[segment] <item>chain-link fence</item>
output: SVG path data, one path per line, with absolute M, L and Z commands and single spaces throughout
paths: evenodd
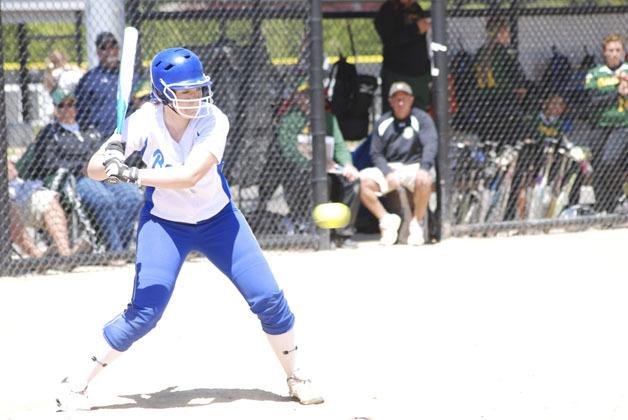
M 35 2 L 2 0 L 2 49 L 6 112 L 0 127 L 9 164 L 9 181 L 0 186 L 1 197 L 9 197 L 0 208 L 6 224 L 1 234 L 8 275 L 46 267 L 70 268 L 80 264 L 113 264 L 133 257 L 136 214 L 144 199 L 139 190 L 105 191 L 87 180 L 81 171 L 87 157 L 111 132 L 115 126 L 116 66 L 124 26 L 136 26 L 140 31 L 132 109 L 149 99 L 148 68 L 152 55 L 164 48 L 182 45 L 198 53 L 213 81 L 214 101 L 229 117 L 231 126 L 223 167 L 234 199 L 265 248 L 315 247 L 319 240 L 311 220 L 312 190 L 311 151 L 308 147 L 309 113 L 307 109 L 310 2 L 304 0 L 248 1 L 133 1 Z M 626 178 L 628 115 L 623 109 L 623 68 L 609 62 L 601 43 L 610 33 L 625 36 L 628 30 L 627 6 L 603 6 L 595 2 L 479 2 L 451 1 L 447 21 L 450 67 L 450 112 L 451 138 L 447 139 L 452 176 L 440 181 L 452 196 L 446 212 L 454 235 L 593 225 L 610 226 L 626 222 Z M 332 100 L 339 63 L 356 64 L 363 100 L 351 116 L 339 119 L 357 166 L 368 153 L 364 140 L 386 101 L 378 86 L 382 63 L 382 44 L 372 22 L 382 2 L 324 2 L 325 90 Z M 377 232 L 373 218 L 361 207 L 357 224 L 363 232 Z M 292 144 L 295 138 L 305 139 L 305 143 Z M 432 216 L 439 214 L 432 200 Z
M 582 228 L 595 224 L 605 226 L 625 222 L 628 211 L 626 196 L 628 152 L 628 113 L 624 112 L 624 101 L 628 94 L 628 80 L 621 77 L 628 69 L 624 61 L 624 41 L 628 28 L 628 8 L 587 6 L 554 8 L 533 8 L 533 2 L 519 2 L 519 7 L 477 11 L 459 10 L 449 15 L 448 23 L 451 52 L 450 72 L 454 88 L 455 111 L 452 115 L 452 137 L 451 142 L 453 175 L 451 216 L 455 234 L 482 233 L 500 230 L 550 229 L 556 227 Z
M 310 166 L 293 164 L 283 152 L 279 138 L 283 129 L 307 131 L 307 116 L 297 119 L 298 126 L 291 127 L 288 117 L 298 108 L 294 98 L 308 94 L 302 87 L 308 78 L 308 1 L 126 1 L 114 0 L 78 2 L 2 2 L 6 128 L 9 195 L 0 211 L 11 220 L 3 243 L 8 243 L 5 273 L 12 274 L 51 267 L 66 269 L 82 264 L 116 264 L 133 259 L 137 215 L 144 201 L 143 192 L 134 187 L 95 182 L 84 176 L 86 160 L 115 129 L 116 95 L 119 60 L 124 26 L 135 26 L 140 31 L 131 112 L 150 99 L 149 65 L 152 57 L 162 49 L 181 45 L 197 53 L 211 78 L 215 104 L 229 116 L 230 128 L 223 172 L 229 181 L 233 200 L 240 207 L 264 247 L 313 247 L 318 239 L 310 217 L 312 205 Z M 141 159 L 131 155 L 132 163 L 142 165 Z
M 628 185 L 628 113 L 624 112 L 624 101 L 628 94 L 628 80 L 619 76 L 628 70 L 624 55 L 624 38 L 628 32 L 628 6 L 605 2 L 514 2 L 449 2 L 447 23 L 450 82 L 449 115 L 451 138 L 447 139 L 452 176 L 445 182 L 451 197 L 448 212 L 453 235 L 490 234 L 500 231 L 519 232 L 557 228 L 580 229 L 596 225 L 607 227 L 626 223 L 628 211 L 626 196 Z M 336 31 L 333 37 L 326 37 L 328 54 L 352 54 L 351 37 L 341 33 L 359 27 L 360 42 L 356 42 L 358 71 L 374 75 L 381 74 L 381 44 L 372 24 L 380 4 L 358 13 L 337 12 L 332 15 L 339 20 L 331 29 Z M 375 119 L 381 112 L 381 90 L 372 114 Z

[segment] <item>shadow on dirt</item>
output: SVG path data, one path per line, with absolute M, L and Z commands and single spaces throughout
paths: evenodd
M 212 404 L 232 402 L 238 400 L 271 401 L 278 402 L 288 402 L 293 401 L 291 398 L 266 391 L 258 389 L 231 389 L 215 388 L 211 389 L 203 388 L 187 390 L 177 390 L 176 386 L 167 388 L 157 392 L 148 394 L 120 395 L 121 398 L 133 400 L 133 402 L 93 407 L 92 410 L 119 409 L 140 408 L 163 409 L 182 407 L 204 406 Z

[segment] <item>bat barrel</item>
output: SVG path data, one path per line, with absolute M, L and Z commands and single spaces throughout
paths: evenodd
M 138 35 L 137 29 L 133 27 L 125 27 L 119 75 L 117 98 L 117 113 L 116 132 L 121 133 L 123 123 L 125 119 L 133 83 L 133 78 Z

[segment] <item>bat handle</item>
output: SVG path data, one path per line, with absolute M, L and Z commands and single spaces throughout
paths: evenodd
M 121 140 L 121 126 L 120 121 L 118 121 L 118 123 L 114 131 L 114 135 L 116 135 L 120 136 L 117 140 Z M 114 185 L 118 183 L 119 181 L 119 179 L 113 176 L 109 176 L 107 179 L 107 182 L 112 185 Z

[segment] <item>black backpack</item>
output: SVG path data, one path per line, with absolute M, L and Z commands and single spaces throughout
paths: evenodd
M 355 65 L 348 63 L 345 58 L 341 56 L 340 60 L 335 64 L 332 70 L 332 77 L 334 81 L 333 93 L 331 100 L 332 113 L 336 116 L 341 130 L 345 139 L 352 140 L 360 140 L 366 137 L 369 129 L 370 115 L 370 109 L 373 102 L 373 98 L 378 86 L 377 77 L 369 75 L 358 74 Z
M 332 69 L 332 77 L 334 81 L 333 94 L 331 101 L 332 111 L 338 119 L 346 117 L 350 114 L 359 89 L 358 86 L 358 76 L 356 66 L 347 62 L 346 58 L 341 55 L 339 60 Z
M 370 110 L 378 84 L 377 78 L 371 75 L 359 74 L 355 65 L 347 62 L 346 58 L 340 54 L 340 59 L 334 65 L 331 72 L 331 78 L 334 84 L 331 100 L 332 113 L 336 116 L 344 138 L 350 140 L 360 140 L 366 138 L 369 130 Z M 347 27 L 353 56 L 356 57 L 355 49 L 350 25 L 347 21 Z

